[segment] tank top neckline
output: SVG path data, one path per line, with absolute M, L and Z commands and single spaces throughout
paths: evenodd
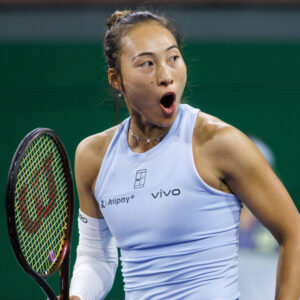
M 180 104 L 179 107 L 177 115 L 170 129 L 164 138 L 155 146 L 149 150 L 145 152 L 141 153 L 139 153 L 132 151 L 128 143 L 128 133 L 131 117 L 128 117 L 125 121 L 124 119 L 123 130 L 121 140 L 121 144 L 122 150 L 126 153 L 126 157 L 130 160 L 138 161 L 140 162 L 149 160 L 159 154 L 167 148 L 166 146 L 174 134 L 179 125 L 182 113 L 182 109 Z

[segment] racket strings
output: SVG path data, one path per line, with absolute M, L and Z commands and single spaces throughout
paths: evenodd
M 61 249 L 65 236 L 67 224 L 67 212 L 68 208 L 67 197 L 67 186 L 63 171 L 62 163 L 59 154 L 58 150 L 51 137 L 43 135 L 35 139 L 28 148 L 23 158 L 17 178 L 15 198 L 15 216 L 20 245 L 23 253 L 27 261 L 31 268 L 42 275 L 46 275 L 50 273 L 61 254 Z

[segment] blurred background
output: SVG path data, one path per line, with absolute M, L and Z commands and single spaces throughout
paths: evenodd
M 63 140 L 73 166 L 74 154 L 77 144 L 84 138 L 114 125 L 128 115 L 125 107 L 114 98 L 108 86 L 106 68 L 102 47 L 106 19 L 116 9 L 144 7 L 160 11 L 178 24 L 185 34 L 183 53 L 188 69 L 188 80 L 183 101 L 214 115 L 237 127 L 252 138 L 287 188 L 298 208 L 300 208 L 299 157 L 300 136 L 299 131 L 300 96 L 300 1 L 276 0 L 261 1 L 257 0 L 215 1 L 203 0 L 161 1 L 65 0 L 0 0 L 0 151 L 0 189 L 3 201 L 0 210 L 0 251 L 1 255 L 0 270 L 0 300 L 46 299 L 44 295 L 35 283 L 19 266 L 11 249 L 6 228 L 5 203 L 6 180 L 10 162 L 18 144 L 27 133 L 37 127 L 47 127 L 56 131 Z M 240 260 L 242 300 L 272 299 L 274 291 L 277 247 L 273 239 L 245 207 L 242 214 L 241 235 L 241 256 Z M 113 288 L 106 299 L 123 299 L 123 283 L 119 267 Z M 77 223 L 78 202 L 76 197 L 75 220 L 73 235 L 71 267 L 74 263 L 76 246 L 78 240 Z M 48 279 L 58 293 L 57 274 Z

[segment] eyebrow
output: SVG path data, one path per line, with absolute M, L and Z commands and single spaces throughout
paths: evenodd
M 132 60 L 137 59 L 135 58 L 143 56 L 148 55 L 152 56 L 155 54 L 151 52 L 143 52 L 141 53 L 140 53 L 134 57 L 133 58 Z M 177 49 L 179 48 L 175 45 L 173 45 L 169 47 L 166 49 L 166 52 L 174 48 L 178 48 Z

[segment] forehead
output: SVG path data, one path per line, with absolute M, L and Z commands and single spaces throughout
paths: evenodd
M 155 21 L 145 22 L 139 23 L 132 27 L 126 35 L 122 39 L 121 45 L 123 54 L 134 55 L 138 53 L 147 51 L 155 53 L 159 51 L 164 50 L 173 45 L 177 45 L 176 39 L 170 31 L 162 25 Z

